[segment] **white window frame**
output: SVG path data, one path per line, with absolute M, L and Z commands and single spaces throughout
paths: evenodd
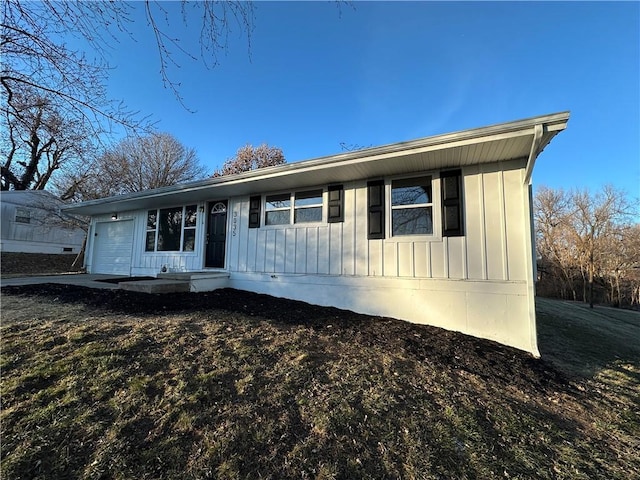
M 441 186 L 439 172 L 423 172 L 419 174 L 409 175 L 401 175 L 385 178 L 385 190 L 386 208 L 385 217 L 386 223 L 385 228 L 386 234 L 385 241 L 399 243 L 416 241 L 429 242 L 442 241 L 441 210 Z M 394 209 L 413 208 L 428 206 L 432 207 L 432 219 L 433 233 L 427 234 L 393 235 L 392 212 Z M 431 204 L 409 205 L 398 206 L 395 208 L 392 204 L 392 181 L 406 180 L 428 177 L 431 177 L 431 188 L 432 200 Z
M 326 191 L 326 187 L 298 189 L 293 191 L 275 192 L 262 195 L 262 211 L 261 226 L 268 229 L 287 228 L 301 228 L 309 226 L 315 226 L 327 224 Z M 319 221 L 305 222 L 295 222 L 295 216 L 296 210 L 300 210 L 310 208 L 318 208 L 319 206 L 322 210 L 321 218 Z M 306 193 L 315 191 L 320 192 L 321 202 L 310 205 L 296 206 L 295 202 L 297 194 Z M 289 219 L 288 223 L 277 224 L 267 225 L 267 213 L 275 211 L 289 211 Z M 284 196 L 289 195 L 289 206 L 285 207 L 279 207 L 267 209 L 267 198 L 275 196 Z
M 324 189 L 320 188 L 305 190 L 294 192 L 292 196 L 293 200 L 292 210 L 293 212 L 292 222 L 297 225 L 314 224 L 321 223 L 325 220 L 324 197 Z M 321 209 L 321 213 L 320 220 L 312 221 L 307 222 L 303 221 L 296 222 L 296 211 L 314 208 L 318 208 L 319 206 Z M 308 205 L 302 205 L 298 206 L 296 205 L 297 195 L 305 193 L 313 193 L 315 192 L 320 192 L 320 202 Z
M 144 244 L 144 248 L 143 253 L 148 255 L 153 254 L 172 254 L 176 253 L 185 254 L 196 254 L 197 248 L 197 229 L 199 221 L 199 204 L 190 204 L 186 205 L 160 208 L 155 209 L 156 214 L 156 222 L 155 229 L 150 229 L 148 225 L 148 218 L 149 212 L 153 211 L 154 209 L 149 209 L 145 210 L 144 225 L 145 225 Z M 180 250 L 158 250 L 159 223 L 160 221 L 160 211 L 165 210 L 170 210 L 182 207 L 180 242 Z M 193 250 L 184 250 L 185 234 L 186 229 L 194 231 L 194 246 Z M 195 205 L 196 223 L 192 226 L 186 226 L 186 221 L 187 207 Z M 154 250 L 147 250 L 147 236 L 149 232 L 155 232 L 154 237 Z
M 288 192 L 282 192 L 280 193 L 273 193 L 266 195 L 265 194 L 263 198 L 264 214 L 264 226 L 269 227 L 280 227 L 292 224 L 292 218 L 291 213 L 293 202 L 292 193 Z M 289 212 L 289 221 L 286 223 L 270 224 L 272 225 L 267 224 L 267 214 L 270 212 L 283 212 L 285 211 Z M 269 203 L 267 199 L 269 197 L 283 197 L 288 194 L 288 199 L 289 205 L 284 207 L 276 207 L 268 209 L 267 204 Z

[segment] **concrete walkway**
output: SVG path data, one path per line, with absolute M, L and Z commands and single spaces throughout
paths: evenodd
M 119 289 L 118 283 L 109 283 L 99 280 L 123 278 L 123 281 L 126 277 L 119 275 L 93 274 L 66 274 L 62 275 L 54 275 L 32 276 L 9 278 L 0 278 L 0 287 L 11 286 L 17 286 L 43 284 L 49 283 L 81 286 L 93 288 L 112 289 Z

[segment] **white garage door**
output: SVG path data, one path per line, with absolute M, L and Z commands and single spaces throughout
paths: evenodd
M 102 222 L 96 224 L 94 235 L 92 273 L 115 274 L 130 275 L 133 244 L 133 220 L 126 220 L 124 221 Z

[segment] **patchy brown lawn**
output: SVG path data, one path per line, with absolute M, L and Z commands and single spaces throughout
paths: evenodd
M 474 478 L 627 479 L 640 476 L 638 391 L 640 367 L 640 315 L 626 319 L 623 330 L 600 328 L 608 342 L 620 342 L 619 334 L 637 346 L 621 349 L 617 359 L 608 352 L 583 353 L 580 342 L 553 342 L 552 349 L 565 348 L 548 362 L 497 344 L 438 329 L 232 290 L 160 296 L 55 285 L 2 288 L 2 414 L 1 478 L 94 479 L 228 478 L 232 479 L 337 478 L 470 479 Z M 589 371 L 567 368 L 574 349 L 581 362 L 586 354 L 598 357 Z M 549 308 L 541 317 L 550 327 L 559 320 Z M 577 326 L 557 331 L 569 339 Z
M 77 256 L 76 254 L 40 254 L 24 253 L 2 252 L 0 255 L 0 271 L 3 277 L 46 274 L 51 274 L 73 272 L 78 272 L 82 270 L 83 264 L 81 259 L 75 267 L 73 263 Z

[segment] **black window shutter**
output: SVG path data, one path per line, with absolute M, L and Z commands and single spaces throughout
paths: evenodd
M 328 215 L 327 219 L 328 223 L 336 223 L 344 221 L 344 194 L 343 185 L 330 185 L 328 188 Z
M 261 196 L 251 196 L 249 203 L 249 228 L 260 228 L 261 206 Z
M 383 180 L 376 180 L 367 183 L 368 203 L 368 239 L 385 239 L 385 204 L 384 193 L 385 189 Z
M 464 236 L 464 231 L 462 205 L 462 177 L 461 170 L 453 170 L 449 171 L 441 172 L 440 176 L 441 180 L 442 204 L 442 234 L 444 237 L 455 236 Z

